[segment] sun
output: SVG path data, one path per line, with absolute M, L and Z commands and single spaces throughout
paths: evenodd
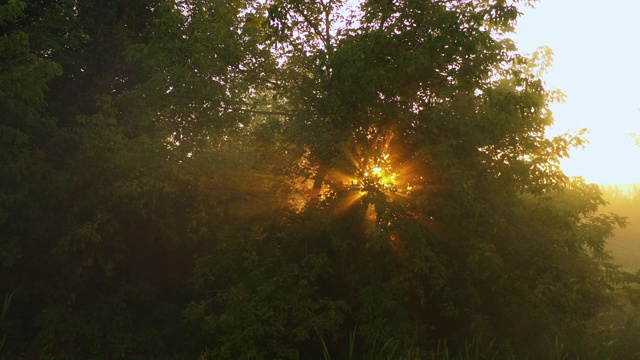
M 424 177 L 416 175 L 409 164 L 400 160 L 392 151 L 389 138 L 393 136 L 387 133 L 382 140 L 372 141 L 373 145 L 368 144 L 368 148 L 357 147 L 354 151 L 348 153 L 346 157 L 351 160 L 346 168 L 335 170 L 330 176 L 325 193 L 335 192 L 349 206 L 353 205 L 358 200 L 368 196 L 370 201 L 377 194 L 385 195 L 391 202 L 399 197 L 406 197 L 418 188 L 414 184 Z
M 393 165 L 385 161 L 389 158 L 389 154 L 384 154 L 380 159 L 376 159 L 376 161 L 368 164 L 353 178 L 348 186 L 350 189 L 357 189 L 363 192 L 378 191 L 386 193 L 395 193 L 399 191 L 398 182 L 398 173 L 393 170 Z

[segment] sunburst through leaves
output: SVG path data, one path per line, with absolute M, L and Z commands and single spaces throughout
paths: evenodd
M 394 201 L 408 196 L 414 189 L 415 180 L 422 177 L 416 174 L 410 161 L 403 161 L 401 153 L 398 148 L 394 153 L 392 148 L 400 145 L 396 142 L 392 142 L 394 135 L 392 130 L 381 130 L 375 127 L 371 127 L 366 130 L 362 129 L 355 134 L 351 144 L 345 149 L 344 156 L 345 162 L 331 170 L 320 194 L 320 201 L 328 200 L 332 198 L 338 201 L 338 211 L 344 210 L 362 201 L 372 203 L 383 201 Z
M 399 191 L 398 184 L 398 173 L 395 172 L 389 160 L 389 154 L 386 153 L 368 163 L 356 173 L 356 176 L 347 186 L 352 189 L 357 189 L 363 192 L 369 192 L 374 190 L 391 193 L 395 193 Z

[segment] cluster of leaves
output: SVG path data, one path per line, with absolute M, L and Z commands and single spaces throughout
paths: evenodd
M 560 339 L 577 355 L 585 351 L 590 335 L 583 327 L 610 306 L 619 275 L 604 251 L 605 240 L 624 220 L 596 212 L 604 202 L 597 187 L 565 177 L 557 165 L 569 148 L 583 144 L 579 134 L 548 138 L 544 129 L 554 121 L 547 105 L 559 95 L 546 89 L 538 76 L 550 59 L 549 51 L 523 57 L 506 37 L 518 17 L 517 4 L 500 1 L 366 0 L 357 5 L 341 0 L 298 1 L 96 0 L 11 0 L 0 6 L 0 143 L 0 294 L 15 294 L 0 333 L 7 335 L 3 350 L 7 358 L 180 358 L 229 359 L 316 358 L 327 352 L 346 359 L 347 351 L 376 359 L 376 344 L 392 342 L 399 353 L 428 354 L 442 340 L 461 350 L 474 335 L 497 339 L 494 345 L 504 353 L 538 357 L 548 354 L 548 339 Z M 355 174 L 359 165 L 384 150 L 412 192 L 395 196 L 377 188 L 360 195 L 338 189 L 331 178 L 336 174 Z

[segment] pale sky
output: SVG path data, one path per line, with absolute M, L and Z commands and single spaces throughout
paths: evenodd
M 549 88 L 557 88 L 567 95 L 566 103 L 551 105 L 556 122 L 549 134 L 563 133 L 571 129 L 577 130 L 586 127 L 591 131 L 587 136 L 591 143 L 583 150 L 577 149 L 571 152 L 571 158 L 563 161 L 562 167 L 566 174 L 584 176 L 587 181 L 606 184 L 640 182 L 640 147 L 635 146 L 633 139 L 628 136 L 629 132 L 640 132 L 640 0 L 541 0 L 532 8 L 524 7 L 520 10 L 525 14 L 519 19 L 514 38 L 521 52 L 530 53 L 539 46 L 547 45 L 554 51 L 554 63 L 544 79 Z

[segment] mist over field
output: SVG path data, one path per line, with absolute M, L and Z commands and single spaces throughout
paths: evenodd
M 626 217 L 628 222 L 627 226 L 621 229 L 616 230 L 611 238 L 608 239 L 606 249 L 611 252 L 614 263 L 621 265 L 627 270 L 634 272 L 640 270 L 640 184 L 636 183 L 634 184 L 612 185 L 602 187 L 604 198 L 609 204 L 601 208 L 600 212 L 613 212 Z

